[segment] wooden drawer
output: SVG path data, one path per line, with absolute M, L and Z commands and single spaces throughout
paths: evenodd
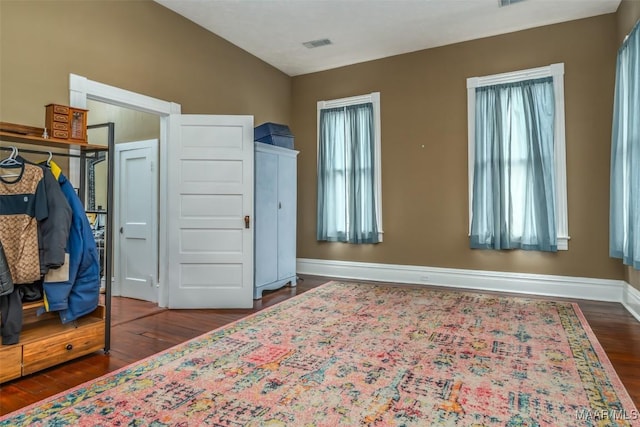
M 70 132 L 61 130 L 53 129 L 51 132 L 51 136 L 54 138 L 64 139 L 68 139 L 69 135 L 69 133 Z
M 50 107 L 53 113 L 57 114 L 61 114 L 67 116 L 69 115 L 70 110 L 68 106 L 55 104 L 51 104 L 46 107 Z
M 105 326 L 103 321 L 86 324 L 55 335 L 50 338 L 46 338 L 34 343 L 25 344 L 23 347 L 22 361 L 23 365 L 22 374 L 25 375 L 71 360 L 80 356 L 94 352 L 104 348 L 104 338 Z
M 69 117 L 68 115 L 54 114 L 51 121 L 56 122 L 68 123 L 69 121 Z
M 51 124 L 53 130 L 59 130 L 68 131 L 69 129 L 69 124 L 67 123 L 58 122 L 54 122 Z
M 10 346 L 0 346 L 0 383 L 2 383 L 21 376 L 22 346 L 18 345 L 14 345 Z

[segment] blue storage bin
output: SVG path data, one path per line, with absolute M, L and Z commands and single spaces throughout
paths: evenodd
M 288 126 L 286 125 L 269 122 L 260 125 L 254 128 L 254 141 L 256 141 L 290 149 L 294 149 L 294 138 Z

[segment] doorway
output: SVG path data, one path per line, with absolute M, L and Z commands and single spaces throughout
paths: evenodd
M 158 248 L 157 244 L 158 228 L 157 220 L 158 216 L 158 187 L 157 183 L 158 177 L 157 159 L 158 151 L 158 139 L 115 144 L 115 161 L 114 190 L 116 206 L 114 206 L 115 226 L 114 230 L 116 270 L 115 278 L 121 296 L 153 302 L 158 302 L 157 294 Z
M 253 115 L 181 115 L 181 105 L 160 100 L 93 81 L 81 76 L 70 74 L 70 105 L 85 109 L 89 99 L 157 115 L 160 119 L 160 132 L 158 156 L 159 184 L 159 204 L 158 305 L 162 307 L 185 308 L 245 308 L 253 305 L 253 174 L 254 140 Z M 232 215 L 223 215 L 226 236 L 233 239 L 211 239 L 206 237 L 221 232 L 215 222 L 199 219 L 199 214 L 189 211 L 192 191 L 208 200 L 219 200 L 220 195 L 233 196 L 238 202 Z M 241 273 L 226 276 L 224 283 L 211 282 L 210 271 L 216 268 Z M 206 291 L 207 297 L 181 300 L 175 297 Z M 233 180 L 220 176 L 220 170 L 233 169 Z M 113 224 L 108 224 L 107 240 L 114 234 Z M 110 297 L 111 283 L 107 283 L 106 299 Z M 228 168 L 209 167 L 214 163 L 219 166 L 223 162 Z M 109 307 L 105 315 L 109 318 Z
M 94 225 L 94 233 L 100 249 L 104 250 L 104 246 L 99 243 L 104 241 L 105 232 L 113 232 L 112 270 L 110 275 L 104 275 L 105 258 L 101 252 L 102 277 L 112 277 L 112 295 L 134 298 L 156 303 L 158 298 L 158 152 L 160 129 L 160 118 L 156 115 L 88 99 L 89 125 L 100 123 L 113 123 L 114 153 L 114 167 L 113 182 L 108 183 L 107 162 L 102 158 L 87 165 L 87 194 L 88 206 L 97 213 Z M 90 127 L 89 137 L 93 144 L 105 145 L 108 134 L 104 128 Z M 108 206 L 107 190 L 109 185 L 113 186 L 113 206 Z M 105 218 L 107 214 L 112 217 L 112 230 L 106 230 Z M 140 141 L 134 141 L 142 138 L 153 138 Z
M 166 170 L 167 154 L 166 140 L 168 135 L 168 123 L 170 114 L 180 114 L 181 108 L 179 104 L 168 102 L 89 80 L 86 77 L 70 74 L 69 78 L 70 96 L 70 105 L 75 107 L 88 109 L 90 104 L 95 110 L 99 104 L 107 105 L 111 108 L 124 108 L 140 114 L 152 115 L 156 121 L 155 134 L 146 138 L 158 138 L 157 171 Z M 166 270 L 167 248 L 166 235 L 158 232 L 157 237 L 158 251 L 155 284 L 157 291 L 157 302 L 160 307 L 167 307 L 168 301 L 168 290 L 166 284 L 167 268 Z M 158 183 L 158 190 L 160 194 L 166 192 L 167 184 L 166 174 L 159 174 Z M 166 230 L 166 225 L 165 215 L 159 214 L 157 220 L 158 230 Z M 158 213 L 166 211 L 166 198 L 158 198 Z M 130 126 L 119 126 L 119 128 L 134 129 L 140 126 L 140 121 L 132 120 Z M 70 171 L 76 171 L 80 169 L 77 165 L 70 164 Z M 121 292 L 117 285 L 112 288 L 117 293 Z M 116 265 L 114 270 L 120 267 Z

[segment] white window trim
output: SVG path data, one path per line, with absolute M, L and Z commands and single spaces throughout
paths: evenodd
M 558 63 L 547 66 L 480 77 L 472 77 L 467 79 L 468 119 L 468 168 L 469 214 L 469 236 L 471 231 L 474 165 L 475 129 L 475 89 L 480 87 L 546 77 L 553 77 L 555 104 L 555 133 L 554 138 L 556 201 L 556 221 L 558 250 L 568 250 L 568 242 L 570 238 L 568 231 L 567 195 L 566 172 L 565 119 L 564 84 L 564 63 Z
M 378 230 L 378 235 L 379 243 L 383 241 L 382 203 L 381 166 L 381 135 L 380 92 L 373 92 L 369 94 L 350 97 L 332 100 L 317 102 L 317 153 L 319 153 L 320 135 L 320 114 L 321 110 L 325 109 L 355 105 L 371 102 L 373 105 L 375 141 L 375 174 L 376 196 L 375 204 Z M 317 162 L 319 161 L 319 156 L 317 156 Z M 317 171 L 319 165 L 317 164 Z

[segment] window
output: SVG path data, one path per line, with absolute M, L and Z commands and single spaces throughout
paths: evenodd
M 469 234 L 471 248 L 518 249 L 552 251 L 568 249 L 565 136 L 564 127 L 564 63 L 537 68 L 495 75 L 467 79 L 468 101 Z
M 366 95 L 327 101 L 321 101 L 317 103 L 318 119 L 318 162 L 317 166 L 318 182 L 317 205 L 317 239 L 321 241 L 356 243 L 377 243 L 382 241 L 381 190 L 380 94 L 376 92 Z
M 610 197 L 610 256 L 622 259 L 625 264 L 640 270 L 640 22 L 633 29 L 618 52 L 616 74 L 612 138 Z

